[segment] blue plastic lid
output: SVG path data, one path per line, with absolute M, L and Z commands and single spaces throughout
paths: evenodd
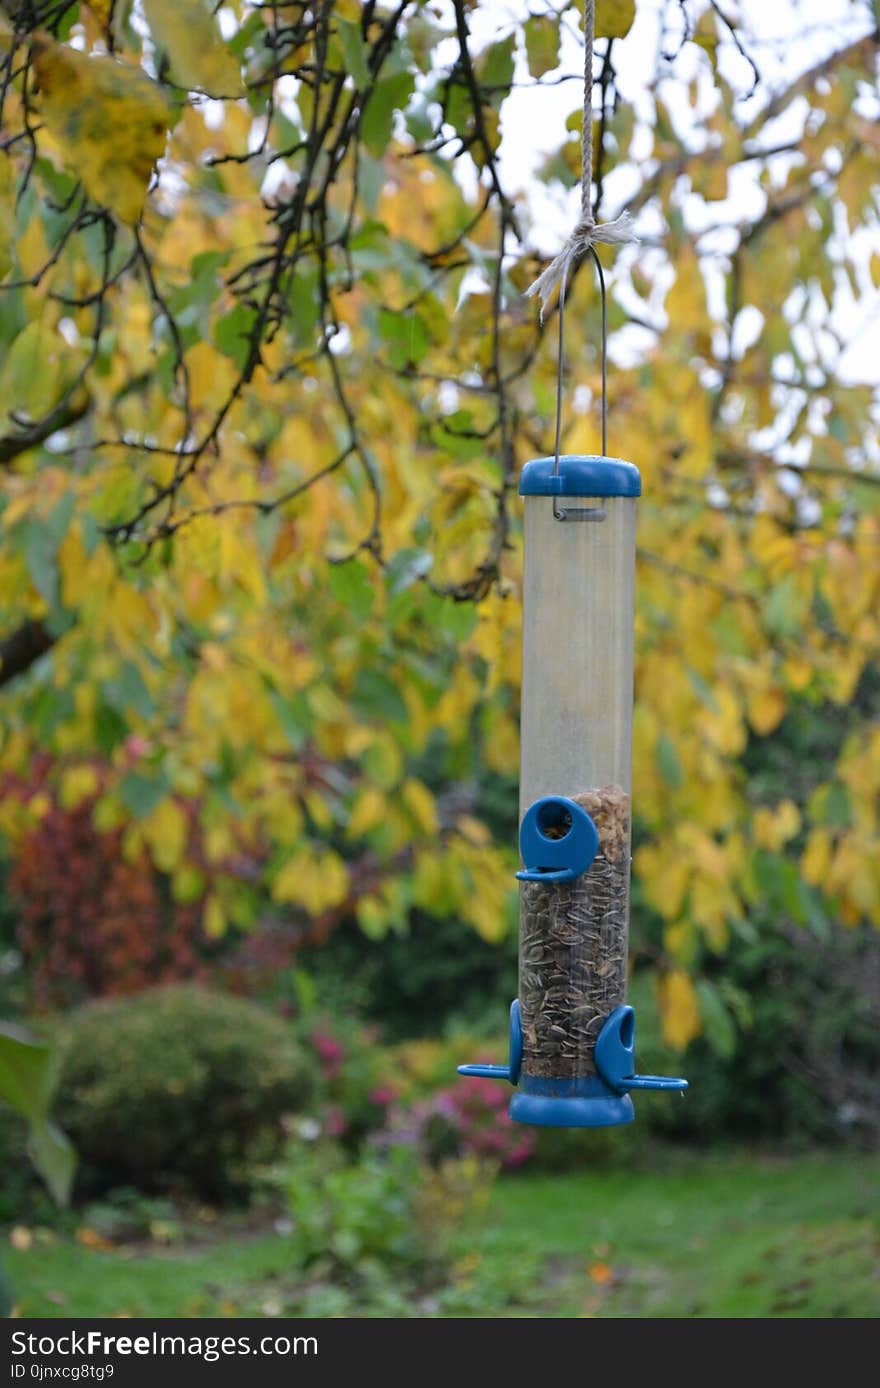
M 520 479 L 519 494 L 523 496 L 627 497 L 641 496 L 641 478 L 637 466 L 625 460 L 595 455 L 560 455 L 558 474 L 554 456 L 530 460 L 523 468 Z

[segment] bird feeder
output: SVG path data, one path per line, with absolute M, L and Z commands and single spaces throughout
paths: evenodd
M 635 1015 L 626 1002 L 632 817 L 631 770 L 636 505 L 642 489 L 639 471 L 631 462 L 605 456 L 605 316 L 603 310 L 603 455 L 559 455 L 559 414 L 556 454 L 526 463 L 521 475 L 525 548 L 521 730 L 519 998 L 511 1006 L 509 1065 L 463 1065 L 459 1073 L 508 1079 L 516 1088 L 509 1114 L 518 1121 L 537 1125 L 587 1127 L 622 1124 L 635 1117 L 630 1092 L 635 1089 L 685 1089 L 684 1079 L 637 1075 L 634 1066 Z

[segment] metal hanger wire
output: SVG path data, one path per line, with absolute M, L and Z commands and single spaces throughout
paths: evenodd
M 588 251 L 596 267 L 600 289 L 601 313 L 601 437 L 602 457 L 607 456 L 607 297 L 604 273 L 596 251 L 591 244 Z M 562 405 L 564 382 L 564 318 L 567 272 L 563 268 L 558 303 L 559 328 L 558 333 L 557 379 L 554 466 L 554 476 L 559 476 L 562 417 Z M 586 508 L 560 508 L 555 494 L 553 500 L 553 513 L 557 520 L 602 521 L 605 517 L 604 507 Z

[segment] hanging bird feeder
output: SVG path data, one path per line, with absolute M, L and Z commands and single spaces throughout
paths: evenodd
M 519 999 L 512 1004 L 509 1065 L 462 1065 L 459 1073 L 507 1079 L 517 1088 L 510 1105 L 510 1117 L 527 1124 L 590 1127 L 626 1123 L 635 1116 L 630 1092 L 635 1089 L 685 1089 L 684 1079 L 635 1074 L 635 1014 L 626 1003 L 631 849 L 631 768 L 636 504 L 641 492 L 640 472 L 632 463 L 606 456 L 606 315 L 604 278 L 596 252 L 588 246 L 599 275 L 602 305 L 602 455 L 560 455 L 565 270 L 563 266 L 559 308 L 559 350 L 555 454 L 526 463 L 521 475 L 525 544 L 520 802 L 520 912 Z

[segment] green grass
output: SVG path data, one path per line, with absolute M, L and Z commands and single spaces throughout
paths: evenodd
M 541 1315 L 624 1317 L 871 1317 L 880 1313 L 880 1230 L 877 1199 L 880 1162 L 866 1156 L 812 1155 L 795 1159 L 680 1155 L 651 1172 L 636 1170 L 507 1180 L 495 1195 L 490 1223 L 482 1239 L 479 1276 L 490 1280 L 519 1261 L 542 1262 L 545 1285 L 538 1302 Z
M 476 1229 L 462 1229 L 454 1285 L 414 1308 L 414 1314 L 513 1316 L 694 1317 L 872 1317 L 880 1313 L 880 1230 L 877 1223 L 878 1161 L 866 1156 L 815 1154 L 797 1158 L 659 1153 L 654 1168 L 503 1177 L 497 1184 L 488 1213 Z M 103 1250 L 85 1247 L 74 1238 L 35 1233 L 30 1249 L 13 1249 L 7 1242 L 3 1257 L 15 1289 L 20 1316 L 196 1316 L 273 1315 L 285 1310 L 285 1290 L 293 1281 L 288 1239 L 274 1232 L 250 1234 L 240 1218 L 202 1229 L 194 1241 L 163 1250 L 151 1246 Z

